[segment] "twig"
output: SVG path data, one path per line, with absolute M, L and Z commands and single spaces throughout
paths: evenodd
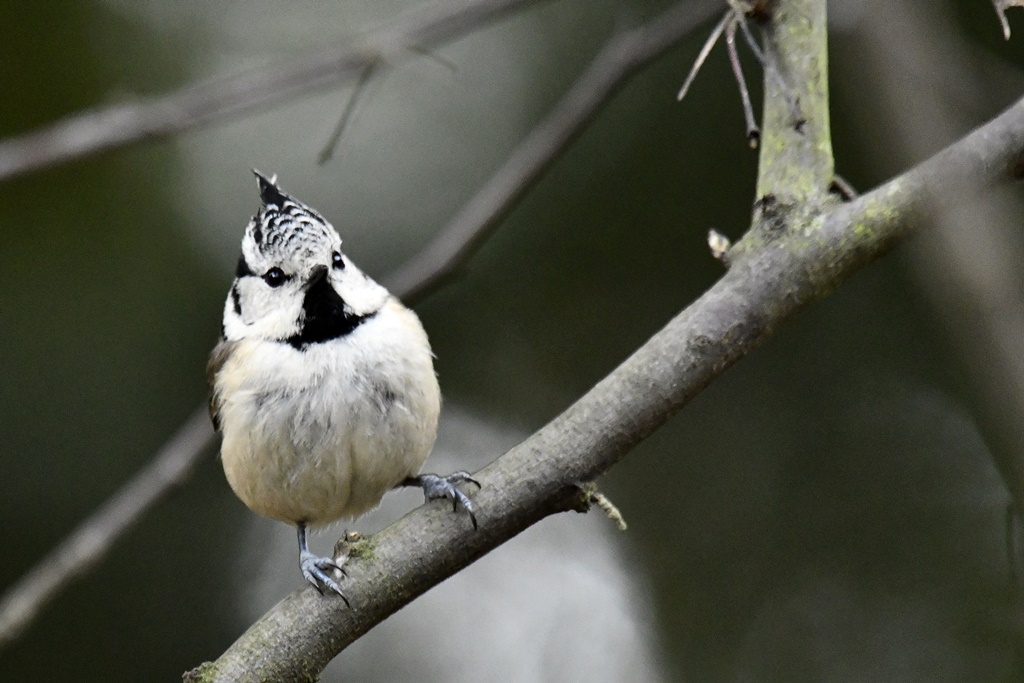
M 624 532 L 628 530 L 628 525 L 618 507 L 604 494 L 596 490 L 590 496 L 590 502 L 603 512 L 616 526 L 618 530 Z
M 6 591 L 0 603 L 0 647 L 7 645 L 27 627 L 43 607 L 56 597 L 68 583 L 89 571 L 107 552 L 116 540 L 136 522 L 149 507 L 187 479 L 201 455 L 213 444 L 214 436 L 207 410 L 203 407 L 192 414 L 169 441 L 157 453 L 149 464 L 64 540 L 53 549 L 31 570 Z
M 837 193 L 844 201 L 850 201 L 857 198 L 859 195 L 857 191 L 849 181 L 839 174 L 834 174 L 831 183 L 829 187 L 830 191 Z
M 332 158 L 337 145 L 355 110 L 358 101 L 373 75 L 377 72 L 378 61 L 367 65 L 360 74 L 334 129 L 318 156 L 317 160 L 319 165 L 323 165 Z
M 759 46 L 748 25 L 745 16 L 738 14 L 737 19 L 746 43 L 761 66 L 766 76 L 775 80 L 791 111 L 794 121 L 800 118 L 800 110 L 792 90 L 787 84 L 777 66 L 766 57 L 763 50 Z
M 335 127 L 318 156 L 317 161 L 320 166 L 332 159 L 339 142 L 350 122 L 360 99 L 373 76 L 380 72 L 384 61 L 377 59 L 370 59 L 358 78 Z M 453 72 L 458 71 L 458 66 L 453 62 L 422 47 L 412 46 L 408 51 L 426 58 L 440 65 Z
M 793 111 L 798 112 L 796 105 L 777 68 L 767 59 L 747 26 L 745 14 L 749 9 L 746 4 L 736 0 L 727 0 L 730 8 L 712 31 L 702 48 L 677 96 L 678 102 L 684 98 L 715 44 L 724 32 L 727 52 L 731 67 L 739 90 L 746 127 L 746 137 L 751 148 L 757 148 L 760 141 L 760 129 L 756 122 L 750 96 L 737 51 L 735 38 L 738 26 L 742 30 L 745 40 L 762 67 L 766 75 L 781 84 L 787 102 L 791 102 Z
M 417 302 L 444 283 L 444 277 L 452 272 L 480 246 L 502 217 L 528 188 L 622 82 L 644 64 L 654 59 L 695 25 L 705 19 L 713 6 L 710 2 L 698 7 L 678 8 L 664 17 L 665 21 L 648 30 L 644 28 L 616 38 L 558 104 L 552 114 L 525 139 L 502 167 L 427 248 L 383 281 L 395 295 L 407 302 Z M 161 469 L 160 458 L 178 442 L 178 435 L 159 452 L 152 462 L 67 538 L 59 543 L 40 564 L 7 590 L 0 604 L 0 648 L 18 636 L 46 604 L 100 559 L 127 528 L 172 489 L 179 479 L 156 480 L 143 504 L 136 504 L 129 493 L 151 480 L 150 471 Z M 182 478 L 186 478 L 200 455 L 213 443 L 214 435 L 208 424 L 206 406 L 201 406 L 182 430 L 199 418 L 207 431 L 206 440 L 192 442 L 192 451 L 181 450 Z M 86 564 L 80 559 L 75 540 L 86 535 L 99 541 Z M 51 558 L 64 557 L 60 572 L 49 568 Z M 45 573 L 49 578 L 45 586 L 32 578 Z M 107 525 L 110 518 L 125 518 L 126 524 Z M 585 88 L 580 85 L 585 79 L 590 85 Z
M 442 66 L 453 73 L 458 73 L 459 69 L 458 64 L 434 52 L 421 47 L 411 46 L 408 50 L 413 53 L 426 58 Z
M 712 31 L 702 47 L 686 79 L 680 89 L 677 95 L 677 101 L 682 101 L 687 93 L 697 74 L 703 65 L 718 39 L 720 38 L 726 26 L 731 19 L 733 12 L 730 8 Z
M 1003 30 L 1004 39 L 1008 41 L 1011 37 L 1011 33 L 1009 23 L 1006 17 L 1006 10 L 1012 7 L 1024 7 L 1024 0 L 992 0 Z
M 638 70 L 661 55 L 708 17 L 715 8 L 715 3 L 705 2 L 696 6 L 691 3 L 682 3 L 642 27 L 623 33 L 609 41 L 543 121 L 539 123 L 517 147 L 502 166 L 441 232 L 416 256 L 384 281 L 392 290 L 406 293 L 402 298 L 414 302 L 451 275 L 492 232 L 512 207 L 541 176 L 615 92 Z
M 359 78 L 366 68 L 378 62 L 396 60 L 407 53 L 445 42 L 537 0 L 475 0 L 468 2 L 438 2 L 429 9 L 398 20 L 394 27 L 374 32 L 361 42 L 230 77 L 220 77 L 153 99 L 105 108 L 95 112 L 78 114 L 21 136 L 0 141 L 0 181 L 41 168 L 143 140 L 156 139 L 294 99 L 299 95 Z
M 881 256 L 912 231 L 931 210 L 965 185 L 976 187 L 1015 179 L 1012 169 L 1024 152 L 1024 98 L 1004 114 L 907 173 L 855 201 L 813 217 L 817 230 L 797 226 L 781 234 L 769 247 L 746 251 L 717 283 L 559 417 L 476 475 L 484 486 L 475 496 L 480 509 L 478 531 L 439 505 L 421 507 L 364 542 L 368 559 L 350 558 L 346 587 L 353 606 L 347 610 L 341 601 L 324 600 L 313 590 L 298 590 L 273 607 L 218 659 L 189 673 L 192 681 L 305 680 L 316 676 L 333 656 L 373 626 L 419 595 L 546 516 L 580 507 L 580 482 L 593 481 L 739 359 L 752 351 L 795 314 L 829 293 L 865 265 Z
M 742 9 L 735 3 L 730 1 L 730 5 L 734 8 L 735 15 L 748 46 L 763 69 L 768 69 L 768 64 L 763 52 L 752 33 L 746 21 L 746 15 Z M 777 72 L 773 72 L 775 77 L 781 76 Z
M 741 100 L 746 126 L 746 137 L 751 147 L 756 149 L 760 136 L 760 130 L 755 120 L 749 93 L 736 48 L 735 39 L 738 20 L 734 16 L 726 28 L 726 43 L 730 64 L 740 92 Z

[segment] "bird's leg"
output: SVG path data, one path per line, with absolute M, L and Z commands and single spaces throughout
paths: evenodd
M 460 506 L 469 513 L 474 529 L 478 527 L 472 502 L 458 487 L 458 483 L 471 483 L 481 488 L 481 484 L 464 471 L 458 471 L 446 476 L 431 474 L 421 474 L 404 479 L 398 486 L 403 487 L 413 486 L 422 488 L 426 501 L 444 498 L 452 500 L 454 513 Z
M 322 594 L 328 589 L 340 596 L 348 606 L 349 601 L 331 574 L 335 571 L 345 573 L 336 562 L 329 558 L 318 556 L 308 550 L 307 541 L 307 530 L 305 522 L 299 522 L 297 526 L 298 540 L 300 552 L 300 567 L 304 577 L 310 583 Z

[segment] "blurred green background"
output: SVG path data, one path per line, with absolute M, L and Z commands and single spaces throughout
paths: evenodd
M 989 431 L 991 394 L 978 378 L 999 374 L 998 358 L 977 352 L 970 329 L 934 290 L 945 273 L 918 243 L 871 267 L 780 331 L 766 346 L 735 367 L 613 470 L 601 483 L 632 525 L 625 539 L 637 579 L 653 596 L 659 643 L 669 680 L 996 681 L 1024 679 L 1024 622 L 1015 553 L 1004 523 L 1009 498 L 986 445 L 1006 437 Z M 283 187 L 330 217 L 353 259 L 373 276 L 385 276 L 438 232 L 549 109 L 612 33 L 670 7 L 665 1 L 555 0 L 537 5 L 436 50 L 455 69 L 418 55 L 384 70 L 368 87 L 332 161 L 315 163 L 351 90 L 329 90 L 169 139 L 112 151 L 0 183 L 0 548 L 0 586 L 12 583 L 138 470 L 205 396 L 204 364 L 215 338 L 242 231 L 258 204 L 250 168 L 278 174 Z M 682 105 L 674 97 L 709 29 L 706 24 L 623 89 L 452 283 L 417 307 L 432 341 L 445 400 L 501 425 L 532 431 L 552 418 L 716 280 L 722 271 L 704 243 L 711 226 L 737 239 L 749 221 L 757 161 L 743 137 L 743 119 L 723 48 L 716 49 Z M 158 95 L 203 78 L 270 64 L 342 41 L 394 17 L 411 2 L 106 2 L 22 5 L 0 24 L 0 136 L 14 136 L 84 109 Z M 192 478 L 121 541 L 99 567 L 50 606 L 19 641 L 0 653 L 2 680 L 167 680 L 221 652 L 245 627 L 232 617 L 231 548 L 251 514 L 232 496 L 212 452 Z M 1005 43 L 989 0 L 830 2 L 833 138 L 838 170 L 858 189 L 869 189 L 997 113 L 1024 92 L 1024 17 L 1010 15 L 1016 38 Z M 985 225 L 1016 241 L 1022 226 L 1019 188 L 997 196 L 1004 211 Z M 751 82 L 760 71 L 741 45 Z M 1024 290 L 1000 292 L 1021 306 Z M 996 255 L 1019 269 L 1016 251 Z

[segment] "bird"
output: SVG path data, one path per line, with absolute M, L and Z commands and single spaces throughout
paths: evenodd
M 416 314 L 363 272 L 343 253 L 340 235 L 324 216 L 279 188 L 276 175 L 269 177 L 254 169 L 261 205 L 244 230 L 235 276 L 225 302 L 220 336 L 207 365 L 211 420 L 222 437 L 221 459 L 226 478 L 234 493 L 254 512 L 296 526 L 301 573 L 321 594 L 330 591 L 348 601 L 338 582 L 343 569 L 334 559 L 316 555 L 308 549 L 307 530 L 361 515 L 378 505 L 387 490 L 403 486 L 421 487 L 427 501 L 445 497 L 467 512 L 475 529 L 477 524 L 474 506 L 459 484 L 480 484 L 463 470 L 446 476 L 419 473 L 435 441 L 442 399 L 429 340 Z

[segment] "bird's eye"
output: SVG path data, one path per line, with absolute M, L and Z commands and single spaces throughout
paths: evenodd
M 332 254 L 332 266 L 337 269 L 341 270 L 345 268 L 344 260 L 340 252 L 334 251 Z
M 281 268 L 275 266 L 269 269 L 263 276 L 264 281 L 270 286 L 275 288 L 281 286 L 287 278 Z

